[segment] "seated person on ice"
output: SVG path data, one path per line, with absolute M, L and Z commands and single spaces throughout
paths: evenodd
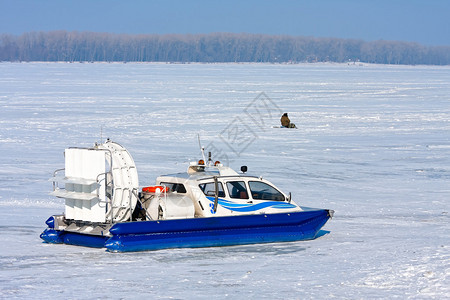
M 297 128 L 295 124 L 290 122 L 290 120 L 287 113 L 284 113 L 281 118 L 281 123 L 282 127 L 289 128 Z

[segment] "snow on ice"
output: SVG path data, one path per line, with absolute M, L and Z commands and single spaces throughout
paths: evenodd
M 270 299 L 381 298 L 443 299 L 450 296 L 450 67 L 312 64 L 284 65 L 258 64 L 164 64 L 0 63 L 0 298 L 144 298 L 207 299 L 266 298 Z M 63 201 L 49 196 L 51 172 L 64 166 L 63 150 L 70 146 L 89 146 L 108 137 L 128 148 L 136 161 L 141 185 L 151 185 L 158 175 L 184 170 L 188 161 L 199 159 L 198 134 L 202 142 L 235 169 L 247 164 L 250 174 L 262 175 L 293 196 L 294 201 L 304 206 L 335 209 L 335 217 L 323 228 L 330 232 L 314 241 L 215 248 L 165 250 L 152 252 L 113 254 L 100 249 L 44 244 L 39 238 L 47 216 L 64 211 Z M 286 112 L 299 129 L 290 130 L 277 128 L 282 112 Z M 257 107 L 268 109 L 257 117 Z

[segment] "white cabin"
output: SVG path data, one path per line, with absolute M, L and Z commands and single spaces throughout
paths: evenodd
M 189 165 L 188 172 L 159 176 L 155 184 L 168 192 L 159 193 L 150 199 L 145 199 L 146 193 L 143 193 L 143 204 L 150 214 L 151 219 L 162 218 L 160 219 L 181 218 L 208 217 L 235 215 L 264 214 L 301 211 L 300 207 L 291 201 L 289 197 L 268 181 L 260 177 L 256 177 L 239 174 L 230 168 L 221 165 L 211 166 L 199 164 Z

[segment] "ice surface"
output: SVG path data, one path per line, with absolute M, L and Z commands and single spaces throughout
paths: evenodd
M 389 298 L 438 299 L 450 297 L 450 67 L 349 65 L 317 64 L 283 65 L 257 64 L 136 64 L 0 63 L 0 298 L 40 298 L 93 299 L 97 298 L 202 299 L 221 298 L 314 299 L 334 298 L 347 299 Z M 299 205 L 335 209 L 335 217 L 324 227 L 329 233 L 314 241 L 216 248 L 166 250 L 140 253 L 112 254 L 100 249 L 44 244 L 39 238 L 48 216 L 64 211 L 63 200 L 49 197 L 51 172 L 64 166 L 63 150 L 70 146 L 88 146 L 107 137 L 125 146 L 132 154 L 137 166 L 141 185 L 152 185 L 157 175 L 185 170 L 188 161 L 199 159 L 197 133 L 204 143 L 234 168 L 247 164 L 250 173 L 264 176 L 292 195 Z M 280 112 L 287 112 L 299 129 L 271 128 L 279 123 Z M 260 115 L 250 114 L 258 104 L 267 110 Z

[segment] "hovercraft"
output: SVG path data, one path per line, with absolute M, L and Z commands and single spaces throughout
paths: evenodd
M 157 178 L 154 186 L 139 187 L 137 168 L 131 155 L 125 148 L 117 143 L 108 140 L 102 144 L 97 144 L 91 148 L 69 148 L 65 150 L 65 168 L 56 170 L 51 180 L 53 184 L 52 196 L 65 199 L 65 212 L 60 215 L 53 215 L 45 222 L 48 226 L 40 236 L 47 243 L 63 244 L 102 248 L 112 252 L 142 251 L 172 248 L 208 247 L 294 241 L 315 239 L 320 233 L 321 229 L 333 215 L 333 210 L 301 207 L 291 200 L 291 194 L 286 194 L 264 178 L 245 175 L 247 169 L 244 165 L 239 173 L 219 162 L 212 163 L 211 154 L 205 163 L 205 158 L 189 165 L 186 172 L 161 176 Z

